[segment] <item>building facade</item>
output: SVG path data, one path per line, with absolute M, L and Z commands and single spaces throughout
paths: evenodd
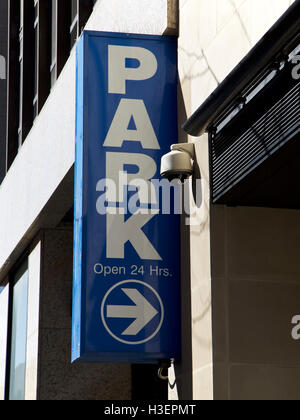
M 300 378 L 299 345 L 295 329 L 300 311 L 299 257 L 300 221 L 297 175 L 299 166 L 296 159 L 299 140 L 299 84 L 297 63 L 299 35 L 299 0 L 86 0 L 18 1 L 2 0 L 0 7 L 0 65 L 5 61 L 5 70 L 0 72 L 0 399 L 40 400 L 69 399 L 173 400 L 240 399 L 298 399 Z M 180 142 L 194 142 L 196 152 L 194 179 L 201 179 L 201 199 L 195 201 L 191 190 L 189 219 L 182 219 L 182 358 L 169 369 L 169 387 L 157 378 L 155 366 L 117 364 L 71 364 L 71 343 L 74 193 L 76 44 L 83 29 L 97 31 L 178 36 L 178 101 Z M 250 155 L 256 144 L 262 145 L 262 151 Z

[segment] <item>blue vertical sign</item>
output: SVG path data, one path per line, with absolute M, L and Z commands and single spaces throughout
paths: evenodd
M 177 118 L 177 39 L 170 37 L 145 36 L 85 31 L 77 46 L 75 197 L 74 268 L 73 307 L 72 360 L 103 362 L 153 363 L 161 359 L 180 358 L 181 343 L 180 306 L 180 217 L 169 211 L 162 211 L 161 203 L 166 198 L 161 190 L 159 171 L 161 158 L 178 139 Z

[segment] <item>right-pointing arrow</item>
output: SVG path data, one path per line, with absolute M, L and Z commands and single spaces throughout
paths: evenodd
M 136 335 L 159 313 L 145 298 L 137 289 L 121 289 L 135 304 L 135 306 L 115 306 L 107 305 L 107 318 L 122 318 L 127 319 L 131 318 L 136 320 L 122 333 L 123 336 Z

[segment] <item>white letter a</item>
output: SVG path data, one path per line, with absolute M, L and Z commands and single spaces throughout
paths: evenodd
M 145 105 L 142 100 L 126 99 L 122 99 L 117 110 L 104 143 L 104 147 L 122 147 L 123 141 L 132 141 L 141 142 L 143 149 L 150 149 L 159 150 L 160 148 L 156 135 L 151 122 Z M 128 129 L 133 118 L 135 125 L 134 129 Z

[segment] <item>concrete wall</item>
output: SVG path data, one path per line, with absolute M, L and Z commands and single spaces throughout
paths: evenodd
M 300 371 L 300 341 L 295 341 L 292 337 L 292 318 L 300 313 L 300 263 L 299 254 L 300 232 L 300 211 L 247 208 L 228 208 L 215 205 L 212 209 L 212 271 L 213 293 L 213 318 L 215 399 L 268 399 L 278 400 L 287 399 L 299 399 Z
M 37 400 L 113 400 L 122 399 L 127 400 L 131 398 L 131 369 L 129 365 L 90 364 L 71 364 L 71 335 L 72 313 L 72 283 L 73 261 L 73 234 L 72 229 L 62 228 L 61 229 L 47 230 L 43 231 L 41 235 L 42 253 L 41 270 L 39 332 L 38 365 L 38 372 L 37 381 L 38 385 Z
M 179 104 L 180 125 L 198 108 L 228 74 L 243 58 L 255 44 L 291 4 L 293 0 L 179 0 L 179 20 L 180 24 L 179 49 L 179 75 L 180 79 Z M 181 130 L 182 140 L 195 142 L 197 157 L 197 174 L 201 173 L 202 181 L 202 201 L 200 206 L 195 205 L 191 193 L 191 206 L 194 211 L 193 225 L 185 229 L 183 252 L 183 304 L 184 308 L 183 319 L 187 319 L 186 311 L 189 299 L 191 303 L 191 329 L 184 323 L 183 332 L 184 350 L 182 363 L 170 372 L 171 379 L 170 398 L 201 399 L 212 399 L 214 395 L 213 370 L 213 354 L 211 292 L 211 258 L 210 227 L 215 223 L 210 220 L 208 149 L 208 139 L 206 135 L 199 139 L 186 138 Z

